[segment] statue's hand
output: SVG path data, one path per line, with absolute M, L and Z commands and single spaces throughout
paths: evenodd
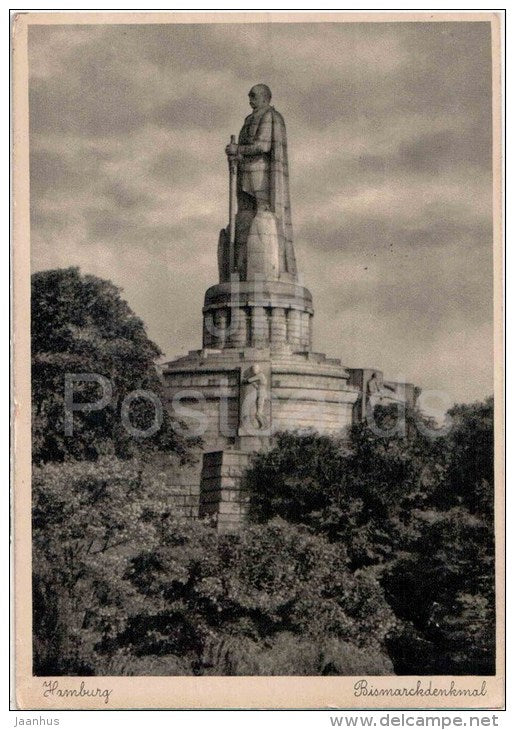
M 230 157 L 237 157 L 238 153 L 238 146 L 239 145 L 230 143 L 226 146 L 225 150 L 226 154 Z

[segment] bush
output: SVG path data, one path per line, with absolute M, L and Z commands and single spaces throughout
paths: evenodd
M 130 615 L 142 609 L 142 597 L 125 577 L 131 558 L 146 546 L 155 542 L 161 520 L 169 514 L 168 494 L 158 482 L 143 479 L 139 460 L 125 461 L 106 457 L 96 462 L 69 462 L 62 464 L 48 464 L 33 469 L 33 580 L 34 674 L 87 674 L 96 672 L 98 644 L 122 632 Z
M 145 598 L 145 612 L 132 618 L 119 641 L 137 655 L 190 656 L 194 673 L 214 673 L 237 674 L 252 672 L 260 673 L 275 651 L 276 637 L 287 634 L 308 646 L 318 647 L 332 637 L 355 647 L 363 662 L 367 650 L 374 657 L 380 657 L 386 634 L 395 621 L 385 602 L 382 590 L 373 576 L 365 572 L 354 575 L 348 570 L 345 549 L 277 519 L 263 527 L 250 527 L 235 536 L 219 536 L 201 525 L 190 525 L 179 531 L 164 523 L 161 540 L 132 560 L 131 582 Z M 377 666 L 385 667 L 385 657 Z
M 383 674 L 389 667 L 384 650 L 385 638 L 394 621 L 377 580 L 369 571 L 350 573 L 345 548 L 278 519 L 264 526 L 252 526 L 238 535 L 221 536 L 204 523 L 180 521 L 169 511 L 166 492 L 158 483 L 144 482 L 138 463 L 105 458 L 96 462 L 79 462 L 45 466 L 34 469 L 34 671 L 36 675 L 121 674 L 155 674 L 338 673 L 341 667 L 360 673 L 364 666 Z
M 341 675 L 345 676 L 362 675 L 392 675 L 393 667 L 386 654 L 377 649 L 368 648 L 359 648 L 352 644 L 330 637 L 317 641 L 287 632 L 277 633 L 271 640 L 261 644 L 247 640 L 239 640 L 225 641 L 212 652 L 213 658 L 206 668 L 204 674 L 251 676 L 318 676 Z
M 354 425 L 346 442 L 315 434 L 280 433 L 272 450 L 257 455 L 244 481 L 250 497 L 252 519 L 261 524 L 278 516 L 347 549 L 350 570 L 356 575 L 364 568 L 377 577 L 398 620 L 385 637 L 397 674 L 486 674 L 495 672 L 495 627 L 493 486 L 493 399 L 480 403 L 453 407 L 449 414 L 454 424 L 450 433 L 441 435 L 416 427 L 422 416 L 407 410 L 405 432 L 378 438 L 365 423 Z M 377 420 L 388 423 L 395 415 L 390 408 L 376 410 Z

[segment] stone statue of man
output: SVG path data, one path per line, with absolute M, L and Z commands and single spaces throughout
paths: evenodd
M 283 118 L 270 103 L 272 94 L 269 87 L 264 84 L 259 84 L 252 87 L 249 93 L 249 102 L 253 111 L 245 120 L 239 135 L 238 144 L 228 144 L 225 151 L 230 159 L 237 159 L 237 204 L 235 246 L 235 260 L 239 262 L 246 261 L 246 247 L 253 220 L 257 215 L 273 213 L 277 230 L 279 261 L 279 275 L 286 272 L 295 277 L 296 269 L 293 245 L 289 189 L 286 130 Z

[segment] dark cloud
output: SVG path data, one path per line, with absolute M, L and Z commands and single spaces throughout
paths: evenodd
M 390 142 L 388 151 L 380 152 L 356 149 L 351 151 L 335 149 L 330 155 L 325 156 L 311 165 L 319 183 L 313 187 L 312 177 L 300 176 L 293 184 L 299 196 L 327 199 L 337 190 L 352 195 L 373 185 L 392 183 L 402 186 L 407 190 L 426 181 L 429 186 L 439 181 L 445 183 L 469 176 L 474 183 L 480 175 L 484 178 L 484 188 L 487 195 L 491 184 L 491 136 L 477 135 L 474 127 L 469 127 L 466 120 L 460 128 L 458 120 L 451 120 L 456 129 L 445 128 L 430 132 L 421 132 L 414 136 L 409 127 L 399 133 L 405 138 L 396 143 Z
M 44 211 L 39 207 L 34 204 L 31 208 L 31 227 L 33 231 L 37 231 L 40 233 L 53 235 L 66 231 L 70 221 L 59 212 Z
M 237 25 L 232 26 L 218 25 L 180 24 L 173 27 L 166 25 L 139 26 L 132 29 L 144 59 L 149 61 L 162 71 L 171 72 L 171 78 L 178 72 L 191 71 L 199 69 L 219 68 L 223 66 L 231 69 L 244 68 L 250 63 L 248 41 L 253 32 L 253 27 Z
M 398 163 L 405 169 L 416 173 L 420 172 L 424 173 L 439 174 L 453 166 L 460 165 L 467 165 L 472 167 L 484 165 L 491 149 L 492 140 L 483 134 L 479 134 L 473 129 L 468 133 L 460 134 L 458 130 L 442 130 L 422 135 L 418 138 L 400 145 L 398 151 Z
M 113 154 L 106 150 L 101 151 L 97 149 L 83 149 L 78 146 L 70 150 L 64 143 L 59 151 L 40 149 L 32 149 L 30 153 L 30 180 L 32 200 L 35 204 L 45 196 L 54 197 L 60 195 L 63 191 L 79 194 L 92 187 L 97 188 L 105 176 L 106 165 L 113 161 Z
M 144 124 L 147 118 L 141 108 L 140 100 L 137 88 L 127 79 L 101 73 L 94 60 L 84 67 L 77 65 L 78 76 L 67 89 L 59 79 L 39 82 L 37 87 L 31 90 L 29 99 L 30 109 L 30 131 L 35 134 L 45 132 L 91 136 L 111 136 L 133 132 Z
M 77 191 L 83 190 L 87 183 L 86 179 L 79 168 L 68 163 L 62 156 L 56 153 L 41 151 L 32 151 L 30 157 L 30 183 L 33 200 L 48 193 L 51 194 L 57 189 L 73 189 Z
M 114 212 L 110 209 L 88 208 L 83 211 L 83 216 L 87 231 L 88 237 L 91 241 L 103 241 L 107 240 L 113 243 L 126 241 L 127 234 L 135 227 L 135 223 L 123 215 L 119 212 Z
M 87 208 L 82 211 L 83 220 L 87 230 L 88 240 L 92 243 L 107 241 L 120 246 L 132 247 L 137 246 L 144 251 L 147 256 L 160 255 L 163 251 L 172 252 L 181 244 L 186 246 L 191 238 L 198 236 L 207 229 L 215 230 L 216 224 L 212 219 L 205 216 L 192 217 L 182 223 L 174 224 L 157 224 L 151 221 L 146 221 L 137 215 L 128 215 L 119 210 L 114 211 L 106 208 Z

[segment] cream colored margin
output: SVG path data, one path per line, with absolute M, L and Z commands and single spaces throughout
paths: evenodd
M 504 385 L 502 255 L 500 17 L 493 13 L 219 13 L 96 13 L 31 12 L 16 14 L 12 27 L 14 64 L 13 69 L 14 129 L 13 162 L 14 167 L 13 244 L 14 369 L 14 583 L 15 693 L 17 709 L 237 708 L 493 708 L 504 707 L 504 526 Z M 438 698 L 409 696 L 357 697 L 354 687 L 359 677 L 58 677 L 59 688 L 80 690 L 81 684 L 87 690 L 110 690 L 108 705 L 102 698 L 67 698 L 45 697 L 43 683 L 51 678 L 32 677 L 31 565 L 30 360 L 30 248 L 28 84 L 27 27 L 32 24 L 112 24 L 284 22 L 408 22 L 491 22 L 493 65 L 493 173 L 494 258 L 495 446 L 497 592 L 497 672 L 495 677 L 368 677 L 368 684 L 374 688 L 391 690 L 414 689 L 420 680 L 422 688 L 464 688 L 477 689 L 480 696 Z

